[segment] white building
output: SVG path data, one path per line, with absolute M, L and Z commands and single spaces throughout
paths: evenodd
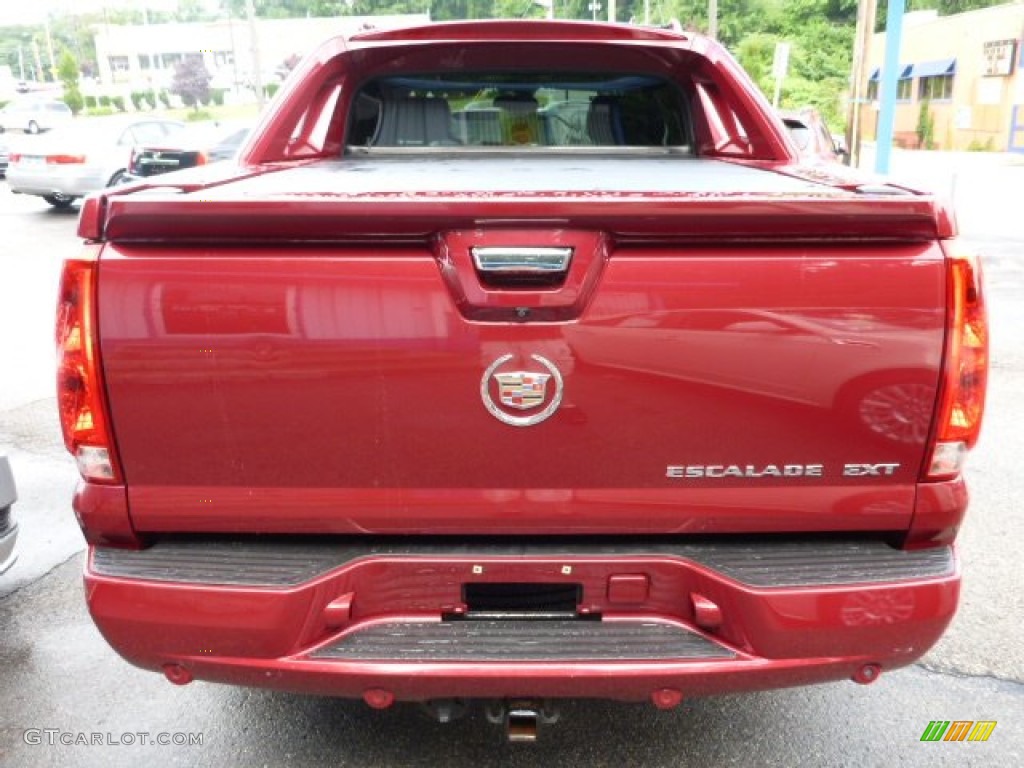
M 176 63 L 187 58 L 201 58 L 212 76 L 212 87 L 252 86 L 253 82 L 253 45 L 249 21 L 242 19 L 226 19 L 211 22 L 157 24 L 132 26 L 100 25 L 96 27 L 96 45 L 99 85 L 105 89 L 166 87 L 170 85 Z M 342 35 L 348 36 L 367 29 L 388 29 L 429 23 L 429 14 L 408 14 L 404 15 L 256 20 L 262 84 L 279 81 L 278 74 L 285 60 L 293 56 L 303 56 L 331 37 Z

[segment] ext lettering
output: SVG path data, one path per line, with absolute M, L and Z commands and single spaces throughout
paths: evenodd
M 897 463 L 865 464 L 861 464 L 848 464 L 844 465 L 843 476 L 848 477 L 889 476 L 893 476 L 901 464 Z

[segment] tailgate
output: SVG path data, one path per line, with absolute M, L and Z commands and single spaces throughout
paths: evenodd
M 436 229 L 430 237 L 332 237 L 332 242 L 171 246 L 126 241 L 106 245 L 100 271 L 100 332 L 111 413 L 135 527 L 141 531 L 472 533 L 746 532 L 907 529 L 935 400 L 943 345 L 945 280 L 942 250 L 933 241 L 869 242 L 783 237 L 733 244 L 637 235 L 615 217 L 618 230 L 518 222 Z M 553 275 L 487 269 L 522 251 L 543 256 L 567 251 L 572 255 L 563 275 Z M 779 217 L 792 202 L 776 202 Z

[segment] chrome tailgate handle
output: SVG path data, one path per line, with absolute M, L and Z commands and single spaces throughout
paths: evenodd
M 520 274 L 524 273 L 543 274 L 554 274 L 567 272 L 574 249 L 570 247 L 514 247 L 483 246 L 470 248 L 476 268 L 481 272 L 496 274 Z

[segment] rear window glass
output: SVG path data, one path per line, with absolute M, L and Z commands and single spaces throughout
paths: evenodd
M 657 77 L 622 74 L 512 73 L 494 72 L 477 74 L 452 73 L 382 78 L 366 84 L 355 96 L 346 141 L 351 151 L 381 149 L 531 149 L 600 147 L 611 148 L 689 148 L 693 142 L 683 98 L 676 87 Z
M 181 131 L 183 126 L 171 123 L 148 122 L 144 123 L 137 123 L 131 127 L 131 132 L 133 140 L 137 143 L 144 143 L 160 141 L 166 136 Z
M 798 120 L 792 119 L 785 119 L 784 122 L 791 136 L 798 148 L 802 151 L 809 149 L 811 145 L 812 134 L 810 128 Z

